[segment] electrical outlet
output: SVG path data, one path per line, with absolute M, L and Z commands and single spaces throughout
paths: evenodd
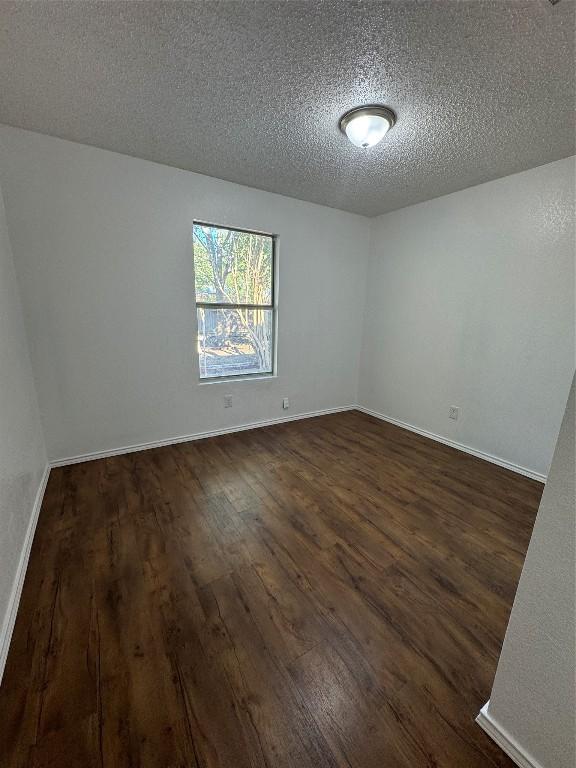
M 224 398 L 224 408 L 228 408 L 232 407 L 233 403 L 233 400 L 232 395 L 225 395 Z
M 449 409 L 449 418 L 454 420 L 458 420 L 459 414 L 459 407 L 454 406 L 450 406 Z
M 290 403 L 289 398 L 285 397 L 283 400 L 282 405 L 283 409 L 287 409 L 290 407 Z

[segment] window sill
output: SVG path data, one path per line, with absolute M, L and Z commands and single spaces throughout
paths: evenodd
M 254 382 L 266 380 L 267 381 L 277 379 L 278 375 L 274 372 L 269 374 L 261 374 L 240 376 L 222 377 L 217 377 L 204 379 L 200 379 L 197 385 L 202 386 L 214 384 L 227 384 L 245 382 Z

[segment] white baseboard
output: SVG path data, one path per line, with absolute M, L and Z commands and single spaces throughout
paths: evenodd
M 489 453 L 484 452 L 453 440 L 417 427 L 413 425 L 361 406 L 357 404 L 356 409 L 371 416 L 408 430 L 420 435 L 441 443 L 512 471 L 545 484 L 547 478 L 546 475 L 539 473 Z
M 50 467 L 61 467 L 83 462 L 151 449 L 218 436 L 283 423 L 325 415 L 348 411 L 356 409 L 355 405 L 326 409 L 294 415 L 258 421 L 231 427 L 179 436 L 157 441 L 130 445 L 102 451 L 89 453 L 50 461 Z
M 489 702 L 487 702 L 481 710 L 476 719 L 477 723 L 520 768 L 543 768 L 543 766 L 521 747 L 512 736 L 493 719 L 489 711 Z
M 454 448 L 545 484 L 547 476 L 501 458 L 417 427 L 413 425 L 385 415 L 359 405 L 349 405 L 342 407 L 326 409 L 294 415 L 265 420 L 261 420 L 231 427 L 179 436 L 151 442 L 122 446 L 112 449 L 88 453 L 54 460 L 50 462 L 50 467 L 58 467 L 145 450 L 227 434 L 308 418 L 353 410 L 357 410 L 420 435 Z
M 0 635 L 0 683 L 3 676 L 22 591 L 35 532 L 44 495 L 50 472 L 50 464 L 46 465 L 36 496 L 32 510 L 9 600 Z

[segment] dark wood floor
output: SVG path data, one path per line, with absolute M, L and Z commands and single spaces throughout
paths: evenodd
M 542 488 L 539 484 L 357 412 L 348 412 L 52 470 L 41 514 L 0 698 L 0 762 L 3 767 L 240 768 L 421 768 L 479 768 L 513 766 L 473 721 L 487 698 Z

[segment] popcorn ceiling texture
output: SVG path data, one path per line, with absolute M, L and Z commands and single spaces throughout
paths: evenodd
M 574 0 L 563 0 L 555 6 L 546 0 L 456 0 L 399 2 L 90 2 L 0 2 L 0 122 L 100 147 L 306 200 L 372 216 L 574 154 Z M 398 113 L 398 123 L 380 145 L 367 151 L 354 148 L 338 130 L 338 118 L 350 107 L 369 102 L 385 103 Z

